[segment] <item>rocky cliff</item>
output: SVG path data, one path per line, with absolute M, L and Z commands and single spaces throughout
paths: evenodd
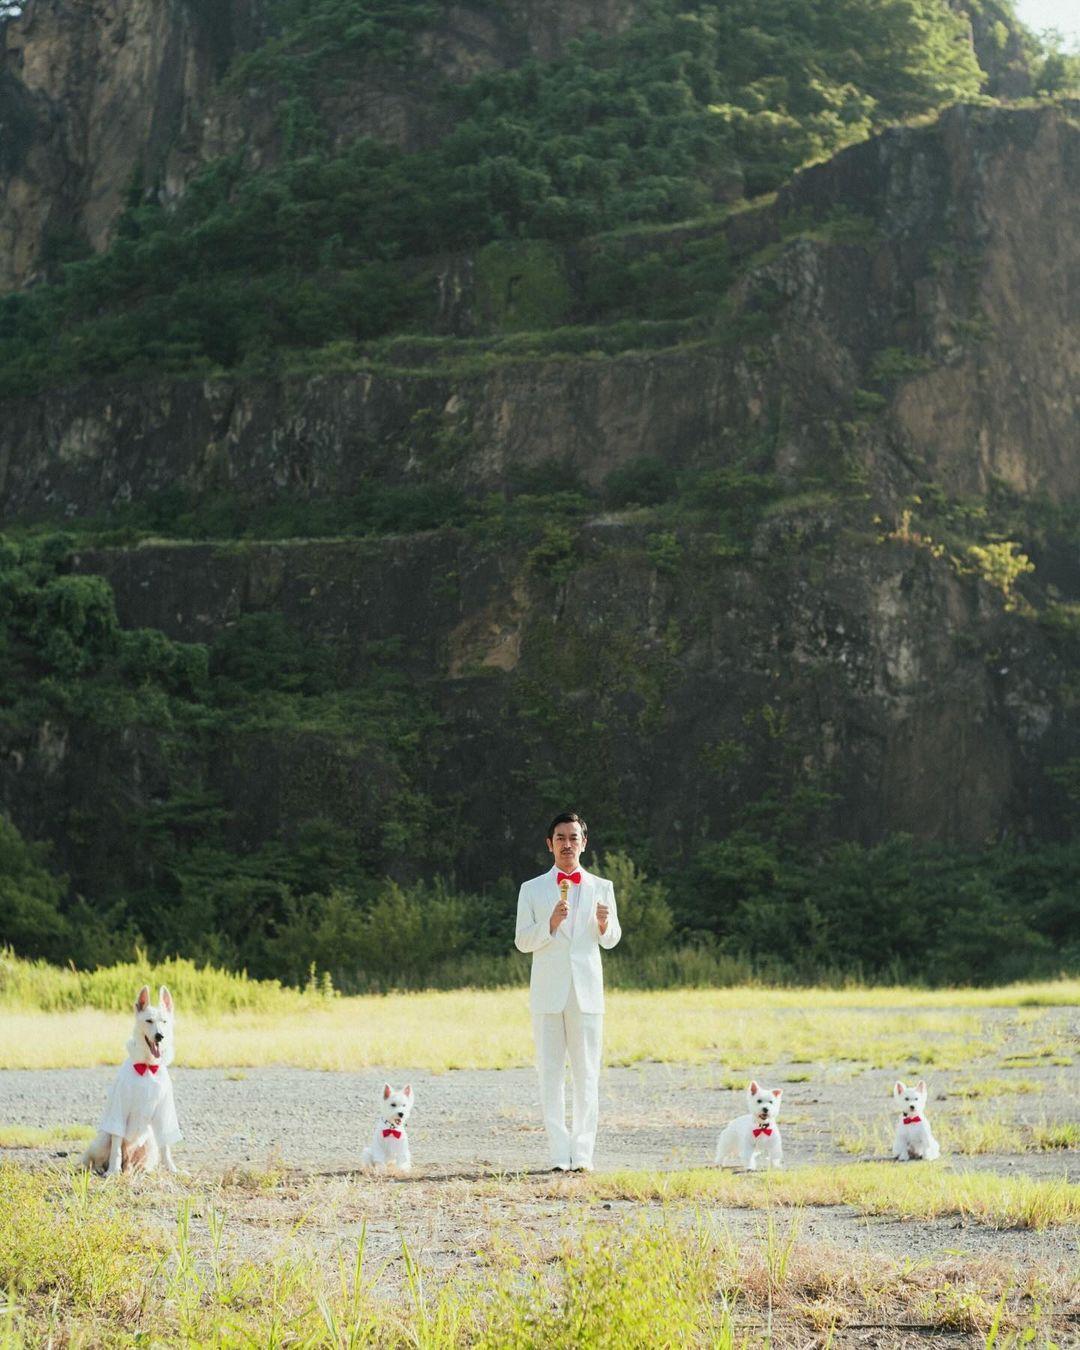
M 765 447 L 759 465 L 792 478 L 845 456 L 886 499 L 925 478 L 959 495 L 983 493 L 996 480 L 1021 493 L 1075 494 L 1080 488 L 1075 436 L 1080 352 L 1076 307 L 1080 138 L 1076 104 L 1019 110 L 950 109 L 933 127 L 888 132 L 798 176 L 775 204 L 717 225 L 746 261 L 712 333 L 689 346 L 611 357 L 446 362 L 444 348 L 430 364 L 265 381 L 192 380 L 80 387 L 9 403 L 0 441 L 0 490 L 9 515 L 90 514 L 179 484 L 196 496 L 229 490 L 268 501 L 283 491 L 314 496 L 354 492 L 371 477 L 403 481 L 437 477 L 477 492 L 502 487 L 519 471 L 563 458 L 595 486 L 614 468 L 647 455 L 681 468 L 741 460 L 750 447 Z M 865 221 L 864 237 L 853 240 L 843 228 L 846 213 Z
M 291 92 L 273 79 L 222 80 L 230 63 L 268 37 L 267 0 L 85 0 L 74 7 L 57 0 L 29 0 L 19 18 L 0 24 L 0 258 L 0 292 L 39 280 L 65 258 L 105 248 L 133 191 L 175 200 L 198 167 L 219 156 L 238 152 L 255 168 L 270 166 L 281 157 L 283 132 L 277 109 Z M 325 71 L 317 102 L 336 144 L 367 134 L 412 148 L 436 136 L 429 93 L 434 80 L 464 81 L 483 70 L 517 65 L 530 54 L 547 60 L 582 31 L 618 32 L 637 11 L 636 0 L 574 0 L 550 7 L 535 0 L 515 0 L 510 5 L 446 5 L 438 22 L 419 37 L 416 75 L 374 66 L 339 90 Z M 354 74 L 358 58 L 352 54 L 337 63 Z
M 174 201 L 197 169 L 219 156 L 236 153 L 250 166 L 263 169 L 281 160 L 287 135 L 280 111 L 297 90 L 271 70 L 244 67 L 240 59 L 266 42 L 274 27 L 266 0 L 85 0 L 74 7 L 56 0 L 28 0 L 20 15 L 0 27 L 0 292 L 51 276 L 60 261 L 105 247 L 131 194 Z M 323 60 L 310 94 L 331 147 L 367 134 L 415 150 L 445 132 L 445 110 L 434 106 L 431 93 L 440 81 L 462 83 L 485 71 L 516 67 L 529 57 L 548 61 L 583 33 L 615 34 L 625 29 L 643 9 L 640 0 L 517 0 L 496 6 L 478 1 L 436 6 L 437 19 L 416 35 L 415 54 L 406 65 L 369 60 L 362 48 Z M 990 94 L 1013 98 L 1030 92 L 1030 43 L 1008 9 L 989 0 L 968 4 L 951 4 L 964 18 Z
M 455 329 L 480 335 L 480 345 L 404 343 L 395 358 L 354 353 L 328 374 L 85 384 L 9 402 L 0 429 L 0 506 L 5 524 L 71 523 L 67 570 L 109 580 L 123 625 L 219 647 L 255 616 L 271 616 L 324 660 L 334 708 L 275 722 L 273 711 L 210 737 L 146 715 L 118 727 L 59 713 L 0 725 L 0 803 L 30 836 L 52 838 L 77 887 L 92 893 L 123 867 L 134 885 L 155 868 L 145 835 L 175 801 L 216 802 L 229 848 L 241 855 L 317 821 L 355 832 L 358 822 L 392 816 L 362 841 L 370 872 L 453 869 L 469 884 L 530 865 L 521 825 L 568 799 L 602 819 L 608 842 L 646 841 L 656 859 L 680 859 L 729 830 L 748 804 L 801 785 L 831 794 L 822 829 L 866 842 L 896 831 L 959 845 L 1063 834 L 1072 805 L 1052 772 L 1080 754 L 1075 671 L 1080 545 L 1069 505 L 1080 493 L 1077 400 L 1080 387 L 1080 105 L 1061 103 L 1026 107 L 954 107 L 929 125 L 893 129 L 800 174 L 772 202 L 682 230 L 641 231 L 622 246 L 672 266 L 703 240 L 716 242 L 734 278 L 722 301 L 684 340 L 653 350 L 557 350 L 547 357 L 485 346 L 477 258 L 437 259 L 425 284 L 454 290 Z M 135 168 L 180 190 L 188 165 L 242 126 L 215 80 L 229 54 L 260 34 L 258 8 L 88 3 L 76 23 L 43 0 L 6 29 L 5 117 L 25 130 L 6 150 L 9 284 L 32 273 L 50 222 L 74 222 L 100 247 Z M 587 25 L 624 23 L 626 5 L 567 6 L 562 27 L 526 4 L 500 17 L 462 8 L 430 48 L 445 70 L 504 60 L 508 43 L 541 51 Z M 462 505 L 441 529 L 368 530 L 368 537 L 268 539 L 258 525 L 284 506 L 313 514 L 383 492 L 422 490 Z M 148 503 L 179 502 L 196 515 L 227 498 L 250 511 L 249 538 L 173 539 L 102 533 Z M 96 82 L 85 76 L 123 21 L 147 37 L 120 44 L 133 66 Z M 580 240 L 558 252 L 571 319 L 590 245 Z M 561 517 L 527 503 L 565 488 L 578 505 Z M 615 486 L 645 468 L 664 487 L 639 496 Z M 272 140 L 251 132 L 245 153 L 273 154 Z M 405 140 L 426 135 L 421 121 L 398 128 Z M 74 145 L 76 124 L 100 139 Z

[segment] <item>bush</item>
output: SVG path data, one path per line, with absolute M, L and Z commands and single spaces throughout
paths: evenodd
M 628 959 L 633 960 L 661 950 L 670 943 L 674 927 L 674 918 L 663 883 L 650 880 L 625 852 L 610 852 L 600 859 L 600 872 L 613 883 L 617 909 L 624 935 L 619 944 L 620 951 Z
M 309 895 L 286 901 L 284 918 L 266 945 L 267 961 L 293 983 L 301 983 L 310 968 L 329 972 L 335 987 L 349 993 L 427 986 L 442 965 L 453 965 L 475 941 L 465 921 L 467 901 L 449 890 L 441 880 L 430 886 L 420 885 L 407 888 L 386 881 L 373 901 L 366 905 L 358 895 L 335 888 L 326 895 Z
M 664 502 L 674 495 L 676 487 L 676 476 L 674 470 L 662 461 L 653 457 L 641 457 L 622 467 L 612 470 L 607 476 L 604 483 L 604 499 L 610 507 L 651 506 Z
M 72 934 L 62 907 L 67 888 L 67 878 L 52 874 L 48 866 L 48 849 L 45 845 L 26 843 L 13 823 L 0 813 L 0 946 L 16 948 L 26 956 L 43 956 L 55 961 L 66 959 Z

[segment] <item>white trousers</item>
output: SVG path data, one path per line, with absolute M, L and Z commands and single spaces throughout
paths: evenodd
M 598 1119 L 598 1091 L 602 1044 L 603 1014 L 581 1013 L 572 984 L 564 1012 L 553 1014 L 534 1014 L 533 1020 L 542 1113 L 549 1143 L 551 1165 L 565 1167 L 592 1166 Z M 572 1129 L 568 1131 L 566 1124 L 565 1091 L 566 1061 L 569 1055 L 573 1087 L 572 1102 Z

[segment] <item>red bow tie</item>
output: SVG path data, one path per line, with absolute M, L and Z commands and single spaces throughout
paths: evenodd
M 772 1127 L 759 1127 L 753 1129 L 752 1133 L 755 1138 L 763 1134 L 770 1137 L 772 1133 Z
M 921 1122 L 921 1117 L 917 1115 L 912 1116 L 903 1116 L 903 1124 L 908 1125 Z
M 561 884 L 565 879 L 576 885 L 580 884 L 581 880 L 581 872 L 577 871 L 570 873 L 566 873 L 559 871 L 557 875 L 557 884 Z
M 152 1075 L 156 1075 L 160 1066 L 156 1064 L 149 1064 L 141 1062 L 133 1064 L 134 1071 L 141 1077 L 149 1071 Z
M 399 1139 L 402 1137 L 402 1130 L 391 1128 L 384 1128 L 381 1135 L 385 1138 L 389 1136 Z

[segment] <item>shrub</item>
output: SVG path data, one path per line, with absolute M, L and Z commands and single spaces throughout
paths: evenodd
M 609 472 L 604 483 L 604 499 L 611 507 L 650 506 L 666 501 L 674 494 L 676 487 L 676 476 L 674 470 L 662 461 L 654 457 L 642 457 Z
M 665 886 L 660 882 L 649 879 L 628 854 L 617 851 L 608 853 L 600 859 L 599 871 L 613 883 L 620 923 L 625 929 L 620 944 L 623 953 L 631 959 L 644 956 L 662 949 L 670 942 L 674 927 L 674 918 Z
M 55 875 L 48 867 L 48 850 L 46 846 L 26 842 L 10 819 L 0 813 L 0 946 L 14 947 L 27 956 L 45 956 L 57 961 L 68 955 L 67 945 L 71 938 L 69 923 L 63 911 L 63 903 L 67 888 L 67 878 Z

